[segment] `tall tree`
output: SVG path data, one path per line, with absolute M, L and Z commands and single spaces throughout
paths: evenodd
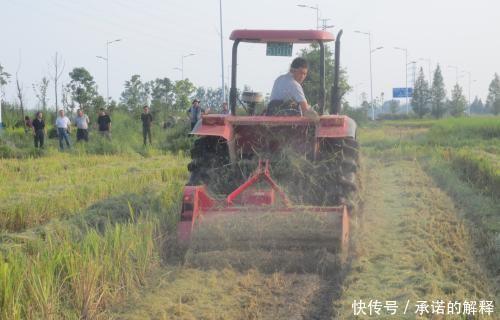
M 60 78 L 61 77 L 65 67 L 65 64 L 61 57 L 59 56 L 57 52 L 56 52 L 54 57 L 53 58 L 52 62 L 52 66 L 54 69 L 53 73 L 51 73 L 51 76 L 54 83 L 55 99 L 55 103 L 56 115 L 58 112 L 58 82 Z
M 47 103 L 48 99 L 47 94 L 48 89 L 49 81 L 50 80 L 45 77 L 43 77 L 40 83 L 34 84 L 33 83 L 33 88 L 35 95 L 37 98 L 39 102 L 39 108 L 40 106 L 45 113 L 47 109 Z
M 471 105 L 471 113 L 480 114 L 486 113 L 487 110 L 486 109 L 481 99 L 480 99 L 476 96 L 472 104 Z
M 195 97 L 201 101 L 202 106 L 209 109 L 214 110 L 220 111 L 221 107 L 220 101 L 223 101 L 222 92 L 221 87 L 215 88 L 209 88 L 199 87 L 196 91 Z
M 431 100 L 431 94 L 428 83 L 425 79 L 423 68 L 420 68 L 419 75 L 415 83 L 414 88 L 413 96 L 411 102 L 414 113 L 418 115 L 419 118 L 423 118 L 423 116 L 429 112 L 429 103 Z
M 98 96 L 96 83 L 90 73 L 84 68 L 80 67 L 81 68 L 74 68 L 69 74 L 71 81 L 67 86 L 70 91 L 72 100 L 77 102 L 80 108 L 88 112 L 92 106 L 92 101 Z
M 140 78 L 140 75 L 135 74 L 131 76 L 131 79 L 126 81 L 124 85 L 125 88 L 121 95 L 120 99 L 122 104 L 126 106 L 129 111 L 140 112 L 141 108 L 148 103 L 150 95 L 150 87 L 149 83 L 143 83 Z
M 467 106 L 467 101 L 464 95 L 463 94 L 463 90 L 458 83 L 454 86 L 454 87 L 451 94 L 451 99 L 449 102 L 449 110 L 451 115 L 455 117 L 458 117 L 463 116 Z
M 491 82 L 489 86 L 489 91 L 487 99 L 487 104 L 489 109 L 492 110 L 493 114 L 497 115 L 500 114 L 500 79 L 499 75 L 495 72 L 494 78 Z
M 445 89 L 444 82 L 440 66 L 438 65 L 435 71 L 433 81 L 431 92 L 431 103 L 432 101 L 431 110 L 431 114 L 436 118 L 441 118 L 445 114 L 446 110 L 446 93 Z
M 303 85 L 304 91 L 310 105 L 314 105 L 319 103 L 320 83 L 319 81 L 320 77 L 320 47 L 316 44 L 311 44 L 308 48 L 302 49 L 299 55 L 308 61 L 308 75 Z M 334 59 L 332 50 L 327 46 L 325 46 L 325 90 L 326 88 L 325 99 L 326 103 L 325 108 L 325 112 L 330 104 L 331 88 L 333 84 L 334 74 Z M 340 76 L 340 96 L 343 97 L 345 93 L 349 92 L 351 88 L 348 83 L 346 70 L 341 67 Z
M 190 100 L 191 95 L 195 92 L 196 88 L 193 83 L 192 83 L 187 79 L 181 80 L 175 82 L 174 88 L 175 98 L 175 102 L 174 106 L 175 110 L 185 110 L 191 105 Z
M 3 86 L 7 84 L 11 75 L 9 73 L 5 72 L 3 67 L 0 63 L 0 127 L 1 127 L 3 122 L 2 117 L 2 98 L 4 93 L 3 92 Z
M 174 92 L 174 85 L 169 78 L 166 77 L 162 79 L 158 78 L 150 82 L 151 94 L 151 102 L 152 112 L 156 113 L 160 112 L 165 114 L 173 108 Z

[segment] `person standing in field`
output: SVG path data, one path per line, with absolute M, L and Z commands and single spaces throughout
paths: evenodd
M 151 113 L 149 112 L 149 108 L 146 104 L 143 109 L 145 111 L 141 114 L 141 118 L 143 129 L 143 140 L 144 146 L 146 146 L 147 140 L 148 137 L 149 139 L 150 146 L 152 144 L 151 135 L 151 127 L 153 120 Z
M 78 109 L 77 113 L 77 117 L 75 119 L 75 123 L 77 128 L 77 132 L 76 134 L 77 138 L 77 142 L 78 142 L 82 140 L 88 142 L 88 132 L 89 120 L 88 116 L 84 113 L 82 109 Z
M 29 116 L 25 116 L 24 120 L 25 128 L 25 133 L 29 133 L 28 132 L 32 131 L 33 127 L 32 125 L 32 121 Z
M 43 116 L 42 112 L 37 112 L 35 118 L 32 122 L 33 133 L 34 139 L 34 144 L 35 148 L 43 148 L 44 144 L 44 139 L 46 134 L 45 127 L 45 121 L 43 120 Z
M 191 127 L 192 131 L 196 124 L 201 118 L 201 115 L 205 113 L 205 111 L 200 105 L 200 100 L 196 99 L 195 98 L 192 102 L 192 106 L 187 111 L 190 117 Z
M 108 137 L 106 138 L 111 139 L 111 119 L 109 115 L 107 114 L 103 108 L 101 108 L 100 111 L 97 121 L 99 133 L 103 136 Z
M 68 117 L 65 116 L 64 111 L 65 110 L 59 110 L 59 115 L 56 120 L 55 124 L 57 129 L 57 133 L 59 138 L 59 144 L 60 150 L 64 150 L 63 140 L 64 140 L 68 148 L 71 148 L 69 135 L 71 130 L 71 123 Z
M 230 114 L 230 111 L 229 111 L 227 102 L 223 102 L 222 107 L 221 115 L 222 114 L 226 115 Z

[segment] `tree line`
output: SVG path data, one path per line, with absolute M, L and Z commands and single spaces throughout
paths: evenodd
M 499 75 L 495 73 L 494 77 L 489 86 L 489 91 L 486 103 L 477 97 L 475 98 L 473 103 L 469 106 L 467 101 L 463 93 L 463 89 L 457 82 L 452 89 L 450 98 L 447 98 L 444 82 L 440 66 L 438 65 L 434 73 L 431 85 L 425 78 L 423 68 L 420 68 L 419 75 L 415 82 L 413 95 L 411 105 L 414 113 L 421 119 L 428 114 L 435 118 L 440 118 L 447 114 L 456 117 L 464 115 L 469 107 L 471 113 L 483 114 L 486 113 L 500 114 L 500 79 Z
M 139 74 L 132 75 L 124 84 L 123 90 L 118 100 L 109 100 L 98 92 L 98 87 L 91 73 L 85 67 L 77 67 L 69 72 L 69 83 L 58 85 L 57 81 L 61 75 L 61 64 L 56 55 L 55 70 L 56 75 L 51 77 L 43 77 L 40 82 L 31 85 L 37 101 L 35 109 L 45 112 L 50 111 L 57 111 L 61 107 L 70 114 L 74 114 L 78 108 L 88 113 L 97 113 L 99 109 L 104 108 L 111 112 L 115 110 L 121 110 L 134 115 L 139 115 L 144 105 L 148 105 L 154 114 L 161 117 L 177 112 L 185 110 L 191 105 L 191 100 L 194 96 L 203 102 L 204 107 L 214 110 L 220 108 L 223 100 L 221 88 L 213 88 L 197 87 L 187 79 L 175 81 L 167 77 L 144 81 Z M 3 111 L 10 110 L 17 114 L 20 121 L 25 116 L 25 94 L 19 81 L 16 77 L 16 83 L 18 88 L 17 101 L 8 103 L 3 100 Z M 9 82 L 12 76 L 0 65 L 0 96 L 2 93 L 1 88 Z M 52 105 L 50 104 L 49 92 L 53 86 L 56 99 Z M 58 104 L 58 92 L 62 106 Z

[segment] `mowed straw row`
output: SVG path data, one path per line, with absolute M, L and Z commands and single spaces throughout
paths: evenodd
M 277 272 L 317 273 L 325 275 L 332 274 L 339 266 L 340 258 L 342 219 L 340 213 L 330 213 L 308 212 L 305 206 L 304 211 L 294 212 L 286 212 L 274 211 L 260 212 L 249 209 L 239 213 L 231 213 L 203 219 L 195 228 L 191 243 L 185 259 L 187 266 L 194 267 L 223 269 L 229 267 L 239 270 L 257 269 L 266 273 Z

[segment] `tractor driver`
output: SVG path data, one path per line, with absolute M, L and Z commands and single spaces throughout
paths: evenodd
M 300 107 L 301 114 L 305 115 L 316 114 L 311 108 L 308 103 L 301 85 L 307 76 L 308 70 L 307 61 L 303 58 L 297 56 L 292 63 L 289 72 L 280 76 L 275 80 L 270 97 L 270 102 L 268 108 L 267 115 L 275 115 L 284 109 L 292 110 L 291 105 L 296 104 Z

